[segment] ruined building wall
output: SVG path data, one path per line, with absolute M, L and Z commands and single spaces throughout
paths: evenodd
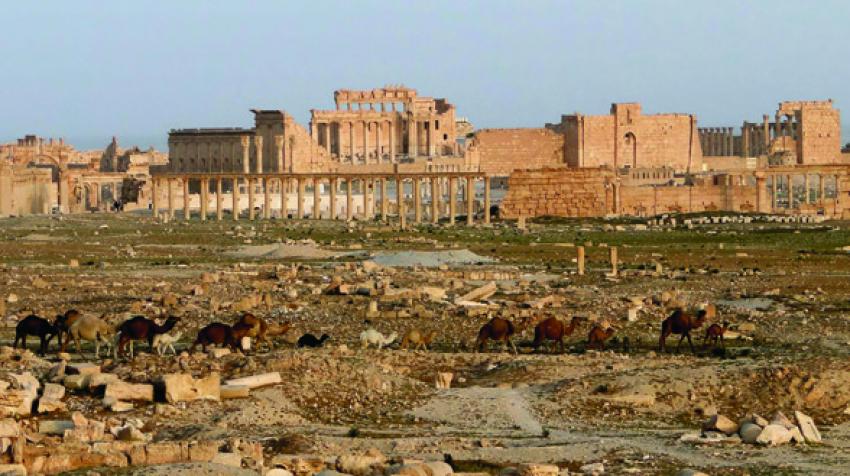
M 600 168 L 573 169 L 559 168 L 516 171 L 510 175 L 508 182 L 508 191 L 501 204 L 500 215 L 504 218 L 532 217 L 549 215 L 554 216 L 587 217 L 604 216 L 613 206 L 613 194 L 609 182 L 615 177 L 612 171 Z
M 804 103 L 799 110 L 799 122 L 801 131 L 797 133 L 799 138 L 797 146 L 798 157 L 802 158 L 801 163 L 807 165 L 840 163 L 842 158 L 840 153 L 841 145 L 840 112 L 831 107 L 831 101 L 828 107 L 811 105 Z
M 509 189 L 501 205 L 500 215 L 505 218 L 531 217 L 538 216 L 598 217 L 610 214 L 646 216 L 672 212 L 688 213 L 720 210 L 741 211 L 756 211 L 758 204 L 757 199 L 759 195 L 755 184 L 744 181 L 727 183 L 724 176 L 710 177 L 691 186 L 673 185 L 661 185 L 653 186 L 624 184 L 609 168 L 566 168 L 516 171 L 509 177 Z M 767 191 L 761 190 L 762 197 L 767 197 Z
M 546 128 L 518 128 L 516 129 L 485 129 L 477 131 L 467 151 L 471 161 L 478 163 L 482 172 L 491 175 L 500 175 L 505 176 L 518 169 L 554 167 L 563 167 L 564 135 Z
M 596 167 L 605 166 L 613 168 L 632 167 L 644 168 L 669 167 L 681 172 L 699 168 L 702 162 L 702 155 L 695 117 L 687 114 L 669 114 L 643 115 L 639 103 L 612 104 L 611 114 L 604 116 L 571 115 L 562 117 L 561 125 L 565 135 L 565 162 L 572 167 Z
M 52 190 L 52 178 L 50 169 L 10 166 L 0 164 L 0 216 L 7 216 L 12 215 L 21 216 L 35 214 L 50 214 L 52 199 L 55 194 Z

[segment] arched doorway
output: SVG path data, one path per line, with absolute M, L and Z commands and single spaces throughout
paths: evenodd
M 637 168 L 637 141 L 635 135 L 631 132 L 629 132 L 624 135 L 624 155 L 623 166 L 625 166 L 633 168 Z

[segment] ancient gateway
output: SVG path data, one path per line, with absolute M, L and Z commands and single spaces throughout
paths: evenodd
M 817 214 L 830 217 L 844 217 L 850 208 L 850 154 L 841 153 L 840 114 L 830 100 L 781 102 L 772 118 L 764 114 L 761 121 L 743 121 L 740 127 L 699 127 L 696 114 L 644 114 L 640 103 L 614 103 L 607 115 L 572 114 L 539 128 L 483 129 L 461 137 L 457 133 L 469 123 L 456 124 L 455 107 L 446 100 L 419 96 L 415 90 L 401 86 L 362 91 L 342 90 L 334 92 L 334 110 L 312 110 L 309 129 L 298 124 L 291 115 L 279 110 L 254 110 L 254 128 L 178 129 L 169 133 L 169 164 L 153 168 L 153 209 L 158 213 L 165 204 L 168 217 L 175 217 L 178 196 L 186 219 L 196 210 L 202 220 L 214 209 L 218 220 L 227 212 L 235 220 L 246 210 L 248 217 L 381 218 L 397 215 L 401 224 L 422 221 L 424 205 L 430 221 L 456 220 L 456 200 L 468 203 L 462 218 L 472 224 L 477 216 L 489 223 L 491 210 L 491 177 L 507 177 L 508 190 L 500 205 L 501 217 L 647 215 L 677 212 L 719 211 Z

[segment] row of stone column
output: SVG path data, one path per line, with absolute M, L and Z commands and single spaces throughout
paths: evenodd
M 796 175 L 792 174 L 770 174 L 771 186 L 771 208 L 775 210 L 783 208 L 794 208 L 798 205 L 803 204 L 814 204 L 823 201 L 826 197 L 826 175 L 822 174 L 813 175 L 817 178 L 818 186 L 814 200 L 812 197 L 812 174 L 804 174 L 804 194 L 802 202 L 795 202 L 795 197 L 794 192 L 795 188 L 793 180 Z M 787 207 L 782 207 L 778 191 L 783 182 L 787 197 Z M 839 181 L 839 175 L 834 175 L 833 178 L 836 191 L 836 200 L 838 196 L 837 189 Z
M 405 123 L 407 124 L 407 156 L 414 158 L 419 155 L 420 147 L 424 145 L 427 156 L 437 155 L 437 125 L 439 120 L 435 117 L 430 117 L 424 120 L 414 119 L 390 119 L 334 120 L 317 120 L 312 125 L 312 137 L 326 149 L 329 154 L 335 154 L 340 157 L 347 156 L 352 163 L 361 151 L 360 157 L 368 164 L 374 157 L 378 163 L 382 162 L 385 155 L 383 148 L 385 141 L 383 135 L 387 134 L 388 159 L 391 163 L 395 163 L 398 155 L 404 155 L 404 145 L 398 143 Z M 343 148 L 343 135 L 347 136 L 347 147 Z M 356 130 L 361 133 L 357 136 Z M 423 144 L 419 143 L 421 138 Z
M 280 196 L 280 216 L 287 216 L 287 182 L 294 186 L 297 195 L 295 217 L 305 218 L 305 195 L 308 182 L 313 185 L 313 202 L 310 210 L 312 219 L 322 219 L 321 185 L 329 184 L 329 219 L 337 219 L 337 194 L 341 184 L 345 184 L 346 203 L 345 210 L 345 220 L 354 219 L 354 183 L 360 183 L 363 197 L 363 216 L 368 219 L 376 216 L 374 204 L 375 191 L 380 188 L 380 215 L 382 220 L 387 221 L 390 213 L 389 183 L 394 182 L 396 189 L 395 206 L 401 227 L 407 227 L 408 207 L 412 207 L 413 223 L 423 223 L 422 194 L 430 187 L 430 221 L 437 224 L 442 214 L 441 205 L 448 194 L 447 216 L 450 224 L 454 224 L 457 216 L 459 181 L 463 182 L 463 192 L 466 205 L 466 223 L 471 226 L 474 222 L 475 208 L 475 183 L 478 178 L 473 176 L 440 175 L 425 177 L 418 176 L 370 177 L 357 178 L 341 176 L 333 177 L 304 177 L 292 178 L 221 176 L 196 178 L 200 183 L 200 220 L 207 220 L 209 213 L 208 207 L 211 181 L 215 183 L 215 216 L 218 221 L 224 219 L 223 190 L 225 181 L 230 181 L 232 190 L 232 220 L 239 220 L 242 213 L 240 183 L 245 182 L 248 196 L 248 219 L 270 219 L 272 214 L 272 190 L 276 188 Z M 158 216 L 161 205 L 159 201 L 159 189 L 166 186 L 168 216 L 173 219 L 176 212 L 174 187 L 182 182 L 184 220 L 191 217 L 189 177 L 170 177 L 152 179 L 152 208 L 154 216 Z M 491 194 L 489 177 L 484 177 L 483 223 L 490 223 Z M 405 184 L 412 182 L 412 204 L 406 204 Z M 260 214 L 256 212 L 258 186 L 263 194 L 263 206 Z M 423 181 L 427 187 L 423 191 Z
M 710 128 L 698 128 L 702 151 L 704 156 L 730 156 L 734 155 L 734 135 L 732 127 L 714 127 Z

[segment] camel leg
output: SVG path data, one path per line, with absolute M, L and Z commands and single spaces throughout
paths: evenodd
M 518 355 L 518 351 L 516 346 L 512 340 L 508 339 L 508 343 L 510 344 L 513 349 L 515 355 Z
M 719 337 L 721 348 L 725 349 L 724 335 L 723 337 L 722 333 Z
M 665 345 L 666 339 L 670 334 L 671 333 L 665 330 L 662 330 L 659 341 L 659 352 L 662 353 L 665 351 Z
M 685 335 L 687 338 L 689 345 L 690 349 L 692 352 L 692 354 L 695 354 L 695 352 L 689 332 L 686 332 Z
M 559 338 L 560 350 L 560 351 L 562 354 L 565 353 L 565 349 L 564 345 L 563 336 L 560 340 Z
M 676 352 L 678 353 L 680 349 L 680 346 L 685 337 L 685 335 L 687 334 L 683 333 L 677 345 Z

